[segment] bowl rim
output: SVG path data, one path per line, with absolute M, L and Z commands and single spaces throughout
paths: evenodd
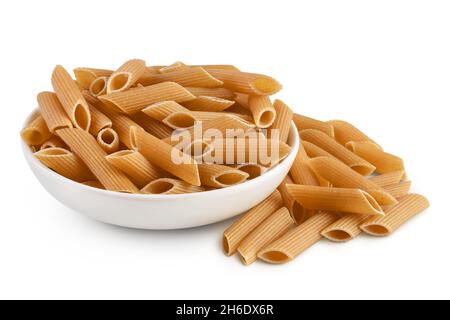
M 280 163 L 266 171 L 263 175 L 236 185 L 224 188 L 192 193 L 180 194 L 170 194 L 166 195 L 160 194 L 138 194 L 126 193 L 102 189 L 97 188 L 86 185 L 67 178 L 48 168 L 35 157 L 34 156 L 29 146 L 20 138 L 23 152 L 28 162 L 37 167 L 41 170 L 64 183 L 67 183 L 86 190 L 98 193 L 102 195 L 111 196 L 127 199 L 154 200 L 176 200 L 186 198 L 192 198 L 204 196 L 205 194 L 212 195 L 223 193 L 225 196 L 228 192 L 237 191 L 235 192 L 244 191 L 249 185 L 253 184 L 257 185 L 260 179 L 269 177 L 276 174 L 278 170 L 277 169 L 285 163 L 296 157 L 300 144 L 300 140 L 297 129 L 293 121 L 291 123 L 290 132 L 292 135 L 292 140 L 290 153 Z M 37 111 L 37 108 L 29 116 L 25 122 L 24 127 L 28 121 Z

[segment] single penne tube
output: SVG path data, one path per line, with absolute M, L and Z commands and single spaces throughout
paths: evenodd
M 193 185 L 199 186 L 201 185 L 198 166 L 195 160 L 190 156 L 184 153 L 143 130 L 132 126 L 130 133 L 131 138 L 138 151 L 152 163 L 179 178 Z
M 361 141 L 359 142 L 351 141 L 347 142 L 345 146 L 350 150 L 376 167 L 376 172 L 381 174 L 390 172 L 404 170 L 404 164 L 402 159 L 394 155 L 387 153 L 380 149 L 378 145 L 372 142 L 368 141 Z
M 172 72 L 155 74 L 156 73 L 148 73 L 139 79 L 139 83 L 140 83 L 146 86 L 157 84 L 163 82 L 169 81 L 177 83 L 180 85 L 188 87 L 200 87 L 211 88 L 223 86 L 223 82 L 217 79 L 204 69 L 200 67 L 191 67 L 189 68 L 184 68 Z
M 246 179 L 251 180 L 260 176 L 264 174 L 267 170 L 267 168 L 259 164 L 255 163 L 241 163 L 243 164 L 239 164 L 232 166 L 235 168 L 247 173 L 250 176 Z
M 108 77 L 114 72 L 111 70 L 102 69 L 88 68 L 77 68 L 73 70 L 74 72 L 77 83 L 83 88 L 88 90 L 92 82 L 96 79 L 100 77 Z
M 335 135 L 333 126 L 325 122 L 308 117 L 302 115 L 296 114 L 293 115 L 293 120 L 299 132 L 303 130 L 312 129 L 318 130 L 321 131 L 332 138 Z
M 98 144 L 93 136 L 86 131 L 75 128 L 57 129 L 57 134 L 86 165 L 107 190 L 131 193 L 136 193 L 139 191 L 135 185 L 127 178 L 125 174 L 110 164 L 105 158 L 107 154 Z
M 322 230 L 321 235 L 331 241 L 338 242 L 346 242 L 351 240 L 357 237 L 361 233 L 360 226 L 364 221 L 368 219 L 369 215 L 353 214 L 345 214 L 335 222 Z
M 158 70 L 160 74 L 161 73 L 166 73 L 176 71 L 183 69 L 188 68 L 183 62 L 179 61 L 176 62 L 170 65 L 162 67 Z
M 336 214 L 329 212 L 319 212 L 295 228 L 288 230 L 285 234 L 259 251 L 257 255 L 258 258 L 269 263 L 278 264 L 285 263 L 291 260 L 318 242 L 322 239 L 321 231 L 337 220 Z
M 36 146 L 40 145 L 50 138 L 52 134 L 46 124 L 42 116 L 39 114 L 31 121 L 21 130 L 21 136 L 27 145 L 32 146 Z
M 156 120 L 160 121 L 169 127 L 175 129 L 188 129 L 194 126 L 197 120 L 193 113 L 188 109 L 179 104 L 174 101 L 163 101 L 151 105 L 143 109 L 142 112 L 148 116 Z
M 69 179 L 80 182 L 82 181 L 95 179 L 92 173 L 83 162 L 80 158 L 73 153 L 65 149 L 57 147 L 47 148 L 34 153 L 34 156 L 39 160 L 46 166 L 61 175 Z
M 105 189 L 101 183 L 99 181 L 95 180 L 88 180 L 90 181 L 85 181 L 81 183 L 87 186 L 99 189 Z
M 106 87 L 106 92 L 109 94 L 114 92 L 118 92 L 126 90 L 131 87 L 143 76 L 146 71 L 145 61 L 138 59 L 133 59 L 126 62 L 122 65 L 114 72 L 109 76 Z
M 306 220 L 316 212 L 313 210 L 308 210 L 302 207 L 292 196 L 289 192 L 286 185 L 294 183 L 288 174 L 277 189 L 280 193 L 282 197 L 284 206 L 288 209 L 290 213 L 292 218 L 296 224 L 300 224 Z
M 53 71 L 51 80 L 53 88 L 63 108 L 75 127 L 88 131 L 91 123 L 91 116 L 89 107 L 76 83 L 62 66 L 57 65 Z
M 199 96 L 194 100 L 188 101 L 182 104 L 190 110 L 195 111 L 204 111 L 219 112 L 227 109 L 233 105 L 236 102 L 232 100 L 226 100 L 221 98 L 210 96 Z
M 74 126 L 71 121 L 67 115 L 58 99 L 57 95 L 52 92 L 42 92 L 38 94 L 37 99 L 40 113 L 42 117 L 47 125 L 48 129 L 53 133 L 58 129 L 65 128 L 70 128 Z
M 240 244 L 244 238 L 267 218 L 274 212 L 283 206 L 283 201 L 279 191 L 275 191 L 263 201 L 248 211 L 224 231 L 223 238 L 223 246 L 225 253 L 229 256 L 233 255 L 237 250 Z
M 303 207 L 307 209 L 320 210 L 334 211 L 351 213 L 355 213 L 363 215 L 384 215 L 382 208 L 371 195 L 364 191 L 359 189 L 343 188 L 336 188 L 304 185 L 288 184 L 287 189 L 294 199 Z
M 305 141 L 312 143 L 331 154 L 335 157 L 340 160 L 355 171 L 363 175 L 368 175 L 372 174 L 375 170 L 375 166 L 370 163 L 364 159 L 355 154 L 338 143 L 332 138 L 321 131 L 313 129 L 308 129 L 300 131 L 300 138 Z
M 109 154 L 117 151 L 119 147 L 119 137 L 117 133 L 114 129 L 110 128 L 105 128 L 100 131 L 97 136 L 97 141 L 100 146 L 105 152 Z
M 199 121 L 208 121 L 213 120 L 227 116 L 237 118 L 242 121 L 246 122 L 248 128 L 255 128 L 255 126 L 253 123 L 253 119 L 251 116 L 239 114 L 240 113 L 222 112 L 218 112 L 198 111 L 192 111 L 192 113 L 196 118 Z
M 244 109 L 249 109 L 249 102 L 248 104 L 249 98 L 249 96 L 250 95 L 237 92 L 236 95 L 235 100 L 237 105 L 239 105 Z
M 284 234 L 289 228 L 294 226 L 294 222 L 291 217 L 289 211 L 286 207 L 282 207 L 273 213 L 252 231 L 248 234 L 240 244 L 237 250 L 241 256 L 242 260 L 245 265 L 248 265 L 256 261 L 258 252 L 264 247 Z
M 190 65 L 190 67 L 201 67 L 205 69 L 206 70 L 217 70 L 217 69 L 221 70 L 225 70 L 240 71 L 238 68 L 232 65 L 218 64 L 214 65 Z
M 91 95 L 95 97 L 106 94 L 107 93 L 107 89 L 108 77 L 103 76 L 97 78 L 93 81 L 91 83 L 89 87 L 89 91 Z
M 141 189 L 141 192 L 145 194 L 167 194 L 165 195 L 174 194 L 180 194 L 202 192 L 207 190 L 200 186 L 195 186 L 188 183 L 184 181 L 178 179 L 168 178 L 159 178 L 149 183 Z
M 192 94 L 197 97 L 213 97 L 220 98 L 226 100 L 234 100 L 236 96 L 236 94 L 232 91 L 228 89 L 224 88 L 214 88 L 194 87 L 186 87 L 187 90 Z
M 183 152 L 188 154 L 189 155 L 195 160 L 200 163 L 204 162 L 204 159 L 208 159 L 209 156 L 213 153 L 214 149 L 213 145 L 208 141 L 206 141 L 201 139 L 199 140 L 194 140 L 186 146 L 182 148 Z
M 309 158 L 304 149 L 302 145 L 300 147 L 293 164 L 290 170 L 290 174 L 295 184 L 306 185 L 310 185 L 317 186 L 321 185 L 319 179 L 313 171 L 308 164 Z
M 41 145 L 40 150 L 46 149 L 49 148 L 67 148 L 67 146 L 58 136 L 54 135 L 53 135 L 46 141 Z
M 327 157 L 318 157 L 316 158 L 310 159 L 308 163 L 315 173 L 331 183 L 334 187 L 345 188 L 352 188 L 361 189 L 371 195 L 381 206 L 386 205 L 391 205 L 397 203 L 396 199 L 393 197 L 381 187 L 353 170 L 341 162 L 335 159 Z
M 146 131 L 160 139 L 164 139 L 170 137 L 173 132 L 173 129 L 164 124 L 164 123 L 154 119 L 141 112 L 131 116 L 132 121 L 133 120 Z
M 352 141 L 358 142 L 363 141 L 370 141 L 375 143 L 374 141 L 361 131 L 349 123 L 341 120 L 331 120 L 326 122 L 333 126 L 335 134 L 335 138 L 341 145 L 345 145 L 347 142 Z
M 162 172 L 152 164 L 141 154 L 135 150 L 121 150 L 106 156 L 106 160 L 114 166 L 126 174 L 135 185 L 139 188 L 141 188 L 148 184 L 148 183 L 161 177 Z
M 401 171 L 395 171 L 370 177 L 369 180 L 374 183 L 381 187 L 397 184 L 401 182 L 404 175 L 404 170 L 399 170 Z
M 274 122 L 277 115 L 274 107 L 268 96 L 257 96 L 251 95 L 248 100 L 249 108 L 252 114 L 255 123 L 258 128 L 267 128 L 271 126 Z
M 411 186 L 411 181 L 403 181 L 396 184 L 390 185 L 383 187 L 385 191 L 386 191 L 390 194 L 395 198 L 397 199 L 402 197 L 408 194 L 410 190 Z
M 278 99 L 276 99 L 273 104 L 275 111 L 276 116 L 274 121 L 268 131 L 268 137 L 271 138 L 275 134 L 274 130 L 278 131 L 279 140 L 283 142 L 287 142 L 289 135 L 291 124 L 293 117 L 293 112 L 285 103 Z
M 199 164 L 198 168 L 200 179 L 202 185 L 217 188 L 223 188 L 235 185 L 243 182 L 248 179 L 249 174 L 238 169 L 232 168 L 227 166 L 214 164 Z
M 407 221 L 424 210 L 429 207 L 429 202 L 424 196 L 417 194 L 409 194 L 399 199 L 398 203 L 386 209 L 384 217 L 373 217 L 365 221 L 361 226 L 362 231 L 370 235 L 377 236 L 386 236 L 391 234 Z
M 326 151 L 319 147 L 314 144 L 307 141 L 301 141 L 301 143 L 307 154 L 309 158 L 321 157 L 323 156 L 335 158 L 332 154 Z
M 109 107 L 114 109 L 119 112 L 130 114 L 136 113 L 148 106 L 157 102 L 164 101 L 168 101 L 183 102 L 195 99 L 196 97 L 180 85 L 173 82 L 163 82 L 151 86 L 131 88 L 125 91 L 115 92 L 105 95 L 99 97 L 100 100 Z
M 91 115 L 91 125 L 89 131 L 92 135 L 97 136 L 100 131 L 106 128 L 110 128 L 112 127 L 112 123 L 111 119 L 95 107 L 91 105 L 89 105 L 89 107 Z
M 252 73 L 247 73 L 233 70 L 217 69 L 208 69 L 208 72 L 214 77 L 219 80 L 223 82 L 224 87 L 233 91 L 247 94 L 258 95 L 272 95 L 276 93 L 282 89 L 281 84 L 273 78 L 265 75 L 258 74 Z

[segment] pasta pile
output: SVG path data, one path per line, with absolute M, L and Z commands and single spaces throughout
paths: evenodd
M 430 205 L 423 195 L 409 193 L 411 182 L 407 180 L 404 165 L 402 159 L 383 150 L 381 146 L 358 129 L 347 122 L 338 120 L 324 122 L 294 113 L 293 120 L 298 129 L 301 140 L 301 146 L 289 174 L 275 192 L 263 202 L 247 212 L 223 232 L 223 245 L 225 253 L 230 256 L 238 252 L 244 264 L 248 265 L 259 259 L 269 263 L 279 264 L 288 262 L 324 238 L 336 242 L 343 242 L 351 240 L 363 233 L 373 236 L 387 236 L 391 234 L 408 220 L 424 210 Z
M 287 142 L 292 119 L 292 111 L 279 99 L 272 103 L 269 96 L 281 90 L 281 85 L 274 79 L 265 75 L 243 72 L 231 65 L 217 65 L 189 66 L 179 62 L 166 66 L 147 66 L 144 60 L 131 59 L 115 70 L 80 68 L 74 70 L 75 79 L 60 65 L 56 66 L 51 76 L 52 92 L 42 92 L 37 95 L 38 109 L 21 133 L 23 139 L 42 163 L 62 176 L 91 187 L 126 193 L 157 194 L 176 194 L 200 192 L 232 186 L 257 177 L 284 159 L 291 152 Z M 187 135 L 191 140 L 183 140 Z

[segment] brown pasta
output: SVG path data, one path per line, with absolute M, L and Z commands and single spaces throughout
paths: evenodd
M 86 181 L 82 182 L 82 184 L 87 186 L 99 189 L 105 189 L 101 183 L 99 181 L 95 180 L 89 180 L 91 181 Z
M 188 87 L 199 87 L 212 88 L 221 86 L 223 82 L 217 79 L 204 69 L 200 67 L 191 67 L 189 68 L 182 68 L 182 69 L 166 73 L 154 74 L 156 73 L 148 73 L 139 79 L 140 83 L 146 86 L 169 81 L 177 83 L 180 85 Z
M 309 158 L 306 154 L 304 149 L 300 145 L 300 147 L 293 164 L 290 170 L 290 174 L 293 180 L 296 184 L 305 185 L 309 185 L 318 186 L 320 185 L 319 181 L 317 177 L 308 164 Z
M 164 139 L 170 137 L 174 130 L 161 122 L 152 118 L 141 112 L 138 113 L 131 116 L 132 121 L 133 120 L 146 131 L 160 139 Z
M 70 128 L 74 126 L 71 121 L 68 117 L 61 104 L 58 99 L 56 94 L 52 92 L 40 92 L 37 97 L 40 113 L 42 117 L 47 125 L 48 129 L 53 133 L 58 129 L 65 128 Z
M 402 197 L 408 194 L 410 190 L 411 185 L 411 181 L 404 181 L 397 184 L 390 185 L 383 187 L 385 191 L 386 191 L 390 194 L 395 198 L 397 199 Z
M 241 183 L 245 181 L 249 177 L 248 173 L 227 166 L 212 164 L 199 164 L 198 167 L 200 179 L 202 185 L 217 188 L 222 188 L 227 187 Z
M 264 174 L 265 171 L 267 171 L 267 168 L 259 164 L 253 163 L 244 163 L 240 164 L 234 165 L 235 168 L 247 173 L 249 175 L 247 179 L 250 180 L 258 177 Z
M 326 151 L 312 143 L 302 140 L 304 141 L 301 141 L 302 146 L 305 150 L 307 154 L 310 158 L 321 157 L 323 156 L 335 158 L 332 154 Z
M 210 96 L 199 96 L 195 99 L 190 101 L 185 102 L 183 105 L 190 110 L 195 111 L 202 111 L 219 112 L 227 109 L 232 106 L 236 102 L 231 100 L 226 100 L 221 98 Z
M 188 129 L 194 126 L 197 120 L 193 113 L 188 109 L 177 103 L 173 101 L 163 101 L 151 105 L 143 109 L 142 112 L 148 116 L 154 119 L 162 122 L 169 127 L 173 129 Z
M 181 70 L 187 68 L 189 68 L 183 62 L 179 61 L 176 62 L 168 66 L 162 67 L 158 70 L 160 74 L 161 73 L 166 73 Z
M 163 194 L 167 195 L 172 194 L 180 194 L 200 192 L 206 191 L 206 189 L 202 187 L 192 185 L 184 181 L 178 179 L 168 178 L 160 178 L 153 181 L 148 184 L 141 189 L 141 192 L 145 194 Z
M 107 93 L 107 89 L 108 77 L 106 77 L 102 76 L 104 77 L 99 77 L 92 81 L 89 87 L 89 91 L 91 95 L 95 97 L 106 94 Z
M 346 214 L 335 222 L 322 230 L 321 235 L 331 241 L 338 242 L 344 242 L 349 241 L 357 237 L 361 232 L 359 226 L 370 216 L 358 214 Z
M 50 138 L 52 134 L 49 130 L 42 116 L 38 115 L 32 120 L 22 129 L 21 134 L 22 139 L 30 146 L 36 146 L 40 145 Z
M 115 92 L 123 91 L 131 87 L 143 76 L 146 71 L 145 61 L 137 59 L 133 59 L 126 62 L 115 71 L 109 78 L 106 86 L 106 90 L 108 94 Z
M 249 108 L 253 116 L 254 122 L 258 128 L 267 128 L 271 126 L 274 122 L 277 115 L 274 107 L 271 102 L 269 97 L 265 96 L 249 96 L 248 104 Z
M 331 137 L 335 135 L 333 126 L 325 122 L 297 114 L 293 114 L 293 120 L 299 132 L 303 130 L 309 129 L 313 129 L 318 130 L 322 132 Z
M 285 103 L 278 99 L 276 99 L 273 104 L 275 111 L 276 117 L 268 132 L 268 137 L 271 138 L 273 134 L 271 130 L 278 130 L 279 134 L 279 140 L 283 142 L 287 142 L 289 135 L 292 121 L 293 117 L 293 112 Z
M 119 137 L 117 133 L 114 129 L 110 128 L 105 128 L 100 131 L 97 136 L 97 141 L 100 146 L 105 152 L 109 154 L 114 152 L 118 150 L 119 146 Z
M 214 97 L 226 100 L 234 100 L 236 96 L 236 94 L 232 91 L 228 89 L 224 88 L 215 88 L 193 87 L 186 87 L 187 90 L 192 94 L 197 97 Z
M 46 141 L 41 145 L 40 150 L 46 149 L 49 148 L 62 148 L 66 149 L 67 148 L 66 144 L 58 137 L 59 136 L 53 135 Z
M 100 77 L 108 77 L 114 72 L 111 70 L 100 69 L 90 68 L 75 68 L 74 71 L 75 77 L 77 82 L 81 87 L 85 89 L 89 89 L 92 82 L 96 79 Z
M 112 122 L 110 118 L 109 118 L 103 113 L 95 107 L 91 105 L 89 105 L 91 116 L 91 125 L 89 131 L 92 135 L 97 136 L 101 130 L 112 127 Z
M 352 141 L 358 142 L 363 141 L 370 141 L 376 143 L 361 131 L 349 123 L 341 120 L 332 120 L 326 122 L 333 126 L 335 134 L 335 138 L 340 144 L 344 145 L 349 142 Z
M 383 174 L 370 177 L 369 180 L 374 183 L 381 187 L 383 187 L 400 183 L 404 175 L 404 170 L 399 170 L 401 171 L 395 171 Z
M 296 224 L 300 224 L 309 218 L 315 211 L 304 209 L 292 196 L 289 192 L 286 185 L 294 183 L 288 174 L 277 189 L 280 193 L 282 197 L 284 206 L 289 210 L 292 218 Z

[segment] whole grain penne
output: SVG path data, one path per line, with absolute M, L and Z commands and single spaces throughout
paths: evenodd
M 287 142 L 289 135 L 291 124 L 293 117 L 293 112 L 285 103 L 278 99 L 276 99 L 273 104 L 275 111 L 276 115 L 275 120 L 268 131 L 268 135 L 269 139 L 273 135 L 272 130 L 278 130 L 279 136 L 280 141 Z
M 190 110 L 195 111 L 204 111 L 219 112 L 225 110 L 233 105 L 236 102 L 232 100 L 227 100 L 211 96 L 198 96 L 196 99 L 183 103 L 184 106 Z
M 100 146 L 105 152 L 109 154 L 117 151 L 119 147 L 119 137 L 117 133 L 114 129 L 110 128 L 105 128 L 100 131 L 97 136 L 97 141 Z
M 271 126 L 274 122 L 277 115 L 274 107 L 268 96 L 262 96 L 250 95 L 248 101 L 249 109 L 251 112 L 255 123 L 258 128 L 267 128 Z
M 27 145 L 32 146 L 36 146 L 40 145 L 50 138 L 52 134 L 46 124 L 42 116 L 39 114 L 24 127 L 21 131 L 21 136 Z
M 314 144 L 326 151 L 330 153 L 335 157 L 340 160 L 351 168 L 355 171 L 363 175 L 369 175 L 374 172 L 375 168 L 372 164 L 360 157 L 350 151 L 343 146 L 338 143 L 332 138 L 321 131 L 313 129 L 308 129 L 300 131 L 300 137 L 304 140 Z
M 217 65 L 190 65 L 190 67 L 201 67 L 205 69 L 205 70 L 209 70 L 213 69 L 214 70 L 218 69 L 221 70 L 225 70 L 240 71 L 238 68 L 233 65 L 219 64 L 215 64 Z
M 188 183 L 184 181 L 178 179 L 168 178 L 159 178 L 149 183 L 141 189 L 141 192 L 145 194 L 163 194 L 167 195 L 172 194 L 180 194 L 200 192 L 206 191 L 206 189 L 200 186 L 195 186 Z
M 102 76 L 103 77 L 99 77 L 92 81 L 89 87 L 89 91 L 91 95 L 95 97 L 106 94 L 107 93 L 107 89 L 108 77 Z
M 337 220 L 336 214 L 329 212 L 319 212 L 298 226 L 288 231 L 278 239 L 268 245 L 258 252 L 257 257 L 262 260 L 270 263 L 277 264 L 285 263 L 291 260 L 318 242 L 322 239 L 321 231 Z
M 295 184 L 306 185 L 310 185 L 317 186 L 321 185 L 319 179 L 313 171 L 308 164 L 309 158 L 302 146 L 300 147 L 293 164 L 290 170 L 290 174 Z
M 325 122 L 318 120 L 305 116 L 297 114 L 293 114 L 293 120 L 299 132 L 303 130 L 312 129 L 318 130 L 321 131 L 332 138 L 335 135 L 333 126 Z
M 198 97 L 204 96 L 207 97 L 214 97 L 223 99 L 228 100 L 234 100 L 236 96 L 236 94 L 232 91 L 228 89 L 224 88 L 214 88 L 194 87 L 186 87 L 187 90 L 195 96 Z
M 396 184 L 385 186 L 383 187 L 385 191 L 386 191 L 393 196 L 393 197 L 397 199 L 402 197 L 408 194 L 410 190 L 411 186 L 411 181 L 403 181 Z
M 223 188 L 238 184 L 243 182 L 249 177 L 248 173 L 227 166 L 214 164 L 199 164 L 198 167 L 200 179 L 202 185 L 217 188 Z
M 370 177 L 369 176 L 369 180 L 381 187 L 383 187 L 400 183 L 404 175 L 404 170 L 399 170 L 401 171 L 395 171 Z
M 107 154 L 98 144 L 93 136 L 83 130 L 75 128 L 57 129 L 57 133 L 60 137 L 81 160 L 82 160 L 95 176 L 107 190 L 131 193 L 136 193 L 139 191 L 133 183 L 119 170 L 110 164 L 105 158 Z
M 252 128 L 252 129 L 256 127 L 253 122 L 253 118 L 251 116 L 239 114 L 240 113 L 222 112 L 218 112 L 198 111 L 192 111 L 192 113 L 196 118 L 197 120 L 202 121 L 208 121 L 212 120 L 226 116 L 237 118 L 242 121 L 246 122 L 249 129 Z
M 176 62 L 170 65 L 162 67 L 158 70 L 160 74 L 161 73 L 166 73 L 176 71 L 183 69 L 188 68 L 184 63 L 180 61 L 176 61 Z
M 353 170 L 341 162 L 333 158 L 325 157 L 318 157 L 316 158 L 310 159 L 308 163 L 313 170 L 318 175 L 330 182 L 333 186 L 341 188 L 351 188 L 362 189 L 368 193 L 381 205 L 391 205 L 397 203 L 394 197 L 393 197 L 381 187 Z
M 333 211 L 362 214 L 363 215 L 384 215 L 383 211 L 381 207 L 370 194 L 360 189 L 342 188 L 335 188 L 315 186 L 288 184 L 287 189 L 294 199 L 303 207 L 307 209 Z
M 212 154 L 214 150 L 214 146 L 208 141 L 203 140 L 199 139 L 201 140 L 194 140 L 190 143 L 183 147 L 181 150 L 191 156 L 192 158 L 200 163 L 205 162 L 204 159 L 208 159 L 208 157 Z
M 339 120 L 331 120 L 326 122 L 333 126 L 335 134 L 335 138 L 341 145 L 345 145 L 347 142 L 352 141 L 358 142 L 363 141 L 370 141 L 376 143 L 372 139 L 351 124 L 345 121 Z
M 197 120 L 193 113 L 188 109 L 179 104 L 174 101 L 163 101 L 151 105 L 143 109 L 142 112 L 148 116 L 163 123 L 169 127 L 175 129 L 188 129 L 194 126 Z
M 429 207 L 429 202 L 424 196 L 417 194 L 409 194 L 399 199 L 398 203 L 386 209 L 384 217 L 373 217 L 365 221 L 360 228 L 366 233 L 375 236 L 386 236 L 391 234 L 407 221 L 424 210 Z
M 89 131 L 92 135 L 97 136 L 100 131 L 106 128 L 111 128 L 112 126 L 112 122 L 110 118 L 108 117 L 102 112 L 92 105 L 89 105 L 89 107 L 91 115 L 91 125 Z
M 71 121 L 67 115 L 58 99 L 56 94 L 52 92 L 42 92 L 38 94 L 37 99 L 40 113 L 42 117 L 47 125 L 48 129 L 53 133 L 58 129 L 65 128 L 70 128 L 74 126 Z
M 99 181 L 95 180 L 88 180 L 90 181 L 86 181 L 82 182 L 82 184 L 87 186 L 99 189 L 105 189 L 101 183 Z
M 345 214 L 335 222 L 322 230 L 321 235 L 331 241 L 338 242 L 346 242 L 351 240 L 357 237 L 361 232 L 360 225 L 371 216 L 366 215 L 356 214 Z
M 88 131 L 91 123 L 91 116 L 89 107 L 76 83 L 62 66 L 57 65 L 53 71 L 51 80 L 53 88 L 63 108 L 75 127 Z
M 160 139 L 164 139 L 170 137 L 173 131 L 174 130 L 161 122 L 152 118 L 141 112 L 137 113 L 138 114 L 131 115 L 131 119 L 133 120 L 146 131 Z
M 289 192 L 286 185 L 294 183 L 288 174 L 277 189 L 280 193 L 282 197 L 284 206 L 288 209 L 290 213 L 292 218 L 296 224 L 300 224 L 309 218 L 315 212 L 312 210 L 308 210 L 302 207 L 292 196 Z
M 235 168 L 247 173 L 250 176 L 246 179 L 251 180 L 260 176 L 266 172 L 267 168 L 259 164 L 255 163 L 241 163 L 243 164 L 239 164 L 232 166 Z
M 130 133 L 131 138 L 138 151 L 152 163 L 179 178 L 193 185 L 199 186 L 201 185 L 198 167 L 196 161 L 190 156 L 173 147 L 152 135 L 139 128 L 133 127 Z
M 154 74 L 148 73 L 139 79 L 139 83 L 140 83 L 146 86 L 168 81 L 177 83 L 180 85 L 188 87 L 199 87 L 212 88 L 221 86 L 223 82 L 217 79 L 204 69 L 200 67 L 191 67 L 189 68 L 184 68 L 171 72 L 166 73 Z
M 272 95 L 281 90 L 282 87 L 280 83 L 273 78 L 268 76 L 259 74 L 242 72 L 234 70 L 218 69 L 208 69 L 208 72 L 214 77 L 223 82 L 223 86 L 233 91 L 247 94 L 258 95 Z
M 195 99 L 195 97 L 191 93 L 181 86 L 173 82 L 163 82 L 151 86 L 131 88 L 125 91 L 118 92 L 114 92 L 110 94 L 99 96 L 100 100 L 109 107 L 113 108 L 117 111 L 129 114 L 133 114 L 154 103 L 162 101 L 168 101 L 183 102 Z
M 157 168 L 152 164 L 141 154 L 135 150 L 121 150 L 106 156 L 106 160 L 114 166 L 125 173 L 135 185 L 139 188 L 141 188 L 148 184 L 148 183 L 161 177 L 162 171 Z
M 58 136 L 54 135 L 53 135 L 46 141 L 41 145 L 40 150 L 41 150 L 49 148 L 62 148 L 66 149 L 67 147 L 67 146 Z
M 102 69 L 90 68 L 77 68 L 73 70 L 74 72 L 77 83 L 83 88 L 85 89 L 89 89 L 92 82 L 96 79 L 100 77 L 108 77 L 114 72 L 111 70 Z
M 114 72 L 110 76 L 107 83 L 106 88 L 106 92 L 109 94 L 114 92 L 118 92 L 123 91 L 131 87 L 143 76 L 146 71 L 145 61 L 138 59 L 129 60 L 122 65 Z
M 372 142 L 368 141 L 361 141 L 359 142 L 351 141 L 347 142 L 345 146 L 350 150 L 362 158 L 366 160 L 376 167 L 376 172 L 381 173 L 386 173 L 394 171 L 404 170 L 404 164 L 402 159 L 394 155 L 387 153 L 380 149 L 378 145 Z
M 332 154 L 326 151 L 312 143 L 303 140 L 301 143 L 307 154 L 310 158 L 321 157 L 323 156 L 335 158 Z
M 47 148 L 34 153 L 34 156 L 39 160 L 46 166 L 61 175 L 69 179 L 80 182 L 82 181 L 95 179 L 92 173 L 83 162 L 80 158 L 73 153 L 65 149 L 57 147 Z
M 283 201 L 279 192 L 276 189 L 270 196 L 247 212 L 224 231 L 223 238 L 223 246 L 225 253 L 229 256 L 233 255 L 244 238 L 267 218 L 274 212 L 283 206 Z
M 264 247 L 284 234 L 289 228 L 294 226 L 294 223 L 287 208 L 283 207 L 273 213 L 252 231 L 248 234 L 240 244 L 237 250 L 241 256 L 242 260 L 245 265 L 248 265 L 256 261 L 258 252 Z

